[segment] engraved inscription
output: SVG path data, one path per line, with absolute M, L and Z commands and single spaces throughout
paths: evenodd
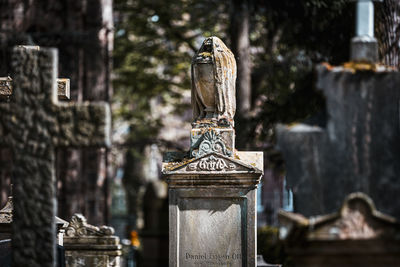
M 211 156 L 204 158 L 203 158 L 198 162 L 192 163 L 188 165 L 187 170 L 192 171 L 216 171 L 233 170 L 237 167 L 234 163 L 226 162 L 224 159 L 215 157 L 216 156 L 211 155 Z
M 201 170 L 206 170 L 210 171 L 217 170 L 223 170 L 228 167 L 224 160 L 213 156 L 210 156 L 212 157 L 202 159 L 198 164 L 198 168 Z
M 245 208 L 245 200 L 241 198 L 182 198 L 179 203 L 179 224 L 180 232 L 185 234 L 179 235 L 178 256 L 179 266 L 190 267 L 243 267 L 246 260 L 243 252 L 247 246 L 246 238 L 243 234 L 247 227 L 245 214 L 242 212 Z
M 241 261 L 242 257 L 240 253 L 223 254 L 213 253 L 196 253 L 186 252 L 185 255 L 185 259 L 190 262 L 195 266 L 230 266 L 237 265 L 237 261 Z

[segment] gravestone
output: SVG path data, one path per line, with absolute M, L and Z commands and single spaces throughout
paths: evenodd
M 400 223 L 394 218 L 384 214 L 376 210 L 374 203 L 365 193 L 352 193 L 345 200 L 339 211 L 331 214 L 323 215 L 307 218 L 300 214 L 281 211 L 279 217 L 282 226 L 280 230 L 281 237 L 285 239 L 286 251 L 296 267 L 375 267 L 379 266 L 392 267 L 399 266 L 400 260 Z
M 398 181 L 400 174 L 400 129 L 399 125 L 400 79 L 400 73 L 392 68 L 377 64 L 374 57 L 365 63 L 365 55 L 378 53 L 370 50 L 377 49 L 373 36 L 367 36 L 370 41 L 364 43 L 356 42 L 356 46 L 365 45 L 363 55 L 354 54 L 351 62 L 336 67 L 325 64 L 317 66 L 317 87 L 322 91 L 326 98 L 327 123 L 325 127 L 306 124 L 281 125 L 277 127 L 277 143 L 283 154 L 286 164 L 288 186 L 293 190 L 295 211 L 307 216 L 332 212 L 338 208 L 343 198 L 352 192 L 361 191 L 371 196 L 376 202 L 378 209 L 400 219 L 400 206 L 397 200 L 400 190 Z
M 242 152 L 236 151 L 234 145 L 235 137 L 234 133 L 235 95 L 236 63 L 233 54 L 218 37 L 210 37 L 205 40 L 192 62 L 192 100 L 194 121 L 192 125 L 190 149 L 188 153 L 166 153 L 162 173 L 168 184 L 169 202 L 169 266 L 256 266 L 256 197 L 257 187 L 262 176 L 263 162 L 262 152 Z
M 80 214 L 74 214 L 68 226 L 65 230 L 64 244 L 66 261 L 66 267 L 79 267 L 83 266 L 90 267 L 120 267 L 121 263 L 122 247 L 117 236 L 114 236 L 114 228 L 105 226 L 98 227 L 88 224 L 85 217 Z
M 0 211 L 0 240 L 10 239 L 10 241 L 12 237 L 12 233 L 13 211 L 13 197 L 9 196 L 7 201 L 3 208 Z M 57 241 L 56 243 L 61 246 L 63 245 L 64 229 L 64 228 L 68 226 L 68 223 L 64 220 L 56 216 L 55 217 L 55 221 L 57 237 Z
M 13 94 L 9 103 L 0 105 L 0 127 L 1 145 L 7 145 L 12 149 L 14 166 L 13 171 L 13 197 L 14 210 L 12 227 L 13 231 L 12 240 L 13 266 L 34 266 L 53 267 L 55 262 L 55 226 L 54 222 L 55 206 L 54 149 L 58 147 L 103 146 L 109 144 L 110 111 L 108 105 L 103 103 L 89 104 L 58 103 L 56 95 L 57 55 L 57 50 L 35 47 L 20 47 L 13 48 L 12 62 L 13 72 Z

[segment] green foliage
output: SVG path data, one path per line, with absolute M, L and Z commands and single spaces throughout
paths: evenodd
M 322 61 L 329 61 L 335 64 L 347 61 L 350 41 L 353 31 L 353 5 L 346 0 L 316 0 L 294 1 L 290 0 L 270 1 L 253 0 L 249 2 L 251 7 L 250 38 L 252 49 L 252 80 L 253 116 L 237 122 L 237 127 L 245 130 L 238 139 L 252 147 L 274 142 L 273 126 L 278 122 L 288 123 L 306 119 L 317 112 L 324 109 L 324 100 L 314 87 L 315 81 L 313 71 L 314 66 Z M 116 118 L 129 122 L 131 140 L 154 139 L 161 123 L 154 113 L 150 100 L 156 98 L 159 104 L 174 104 L 177 113 L 188 107 L 183 105 L 180 101 L 185 90 L 190 90 L 190 68 L 191 58 L 205 37 L 216 34 L 229 44 L 229 26 L 230 16 L 234 16 L 229 1 L 207 0 L 170 0 L 166 1 L 144 0 L 115 0 L 116 28 L 114 57 L 115 77 L 114 81 L 116 110 L 114 112 Z
M 220 27 L 224 20 L 224 16 L 219 16 L 219 20 L 214 20 L 222 6 L 220 2 L 211 0 L 199 1 L 184 1 L 180 0 L 160 1 L 139 0 L 133 1 L 115 0 L 115 8 L 117 21 L 116 26 L 114 57 L 114 69 L 115 77 L 114 81 L 115 95 L 114 99 L 116 108 L 114 112 L 116 118 L 129 122 L 130 128 L 130 140 L 135 141 L 145 138 L 156 137 L 160 122 L 157 117 L 152 115 L 151 99 L 157 98 L 160 104 L 174 103 L 178 111 L 183 111 L 179 101 L 184 90 L 190 90 L 190 65 L 192 57 L 204 37 L 227 31 Z M 205 17 L 204 9 L 208 12 Z
M 265 144 L 275 144 L 274 128 L 275 123 L 290 123 L 298 121 L 310 120 L 312 116 L 318 115 L 314 123 L 324 125 L 325 116 L 324 111 L 325 101 L 320 91 L 315 88 L 316 77 L 313 72 L 315 65 L 327 61 L 333 64 L 341 64 L 349 59 L 349 46 L 354 27 L 354 6 L 346 0 L 333 1 L 327 0 L 307 0 L 305 1 L 255 1 L 251 24 L 252 28 L 250 38 L 252 47 L 256 48 L 253 54 L 252 83 L 252 89 L 254 109 L 253 117 L 244 122 L 238 122 L 245 131 L 241 136 L 243 142 L 257 148 L 264 147 L 272 164 L 279 165 L 283 162 L 270 145 L 265 148 Z

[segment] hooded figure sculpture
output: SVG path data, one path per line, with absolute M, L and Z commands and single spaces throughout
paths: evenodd
M 212 121 L 217 120 L 218 124 L 225 125 L 234 126 L 234 122 L 233 118 L 235 114 L 236 106 L 235 88 L 236 76 L 236 62 L 233 54 L 219 38 L 215 37 L 208 37 L 203 43 L 201 47 L 193 59 L 191 72 L 192 76 L 192 95 L 193 117 L 195 123 L 207 119 Z

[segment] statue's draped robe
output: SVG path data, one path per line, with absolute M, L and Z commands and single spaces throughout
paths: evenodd
M 212 54 L 214 74 L 215 84 L 214 82 L 215 90 L 215 103 L 216 107 L 215 109 L 217 120 L 225 119 L 233 125 L 233 118 L 235 114 L 236 108 L 235 86 L 236 78 L 236 62 L 233 54 L 219 38 L 215 37 L 210 37 L 205 40 L 202 46 L 194 58 L 196 58 L 203 50 L 205 44 L 211 40 L 212 46 Z M 204 118 L 205 114 L 205 106 L 200 97 L 199 96 L 194 79 L 193 63 L 192 65 L 192 95 L 193 117 L 195 121 Z

